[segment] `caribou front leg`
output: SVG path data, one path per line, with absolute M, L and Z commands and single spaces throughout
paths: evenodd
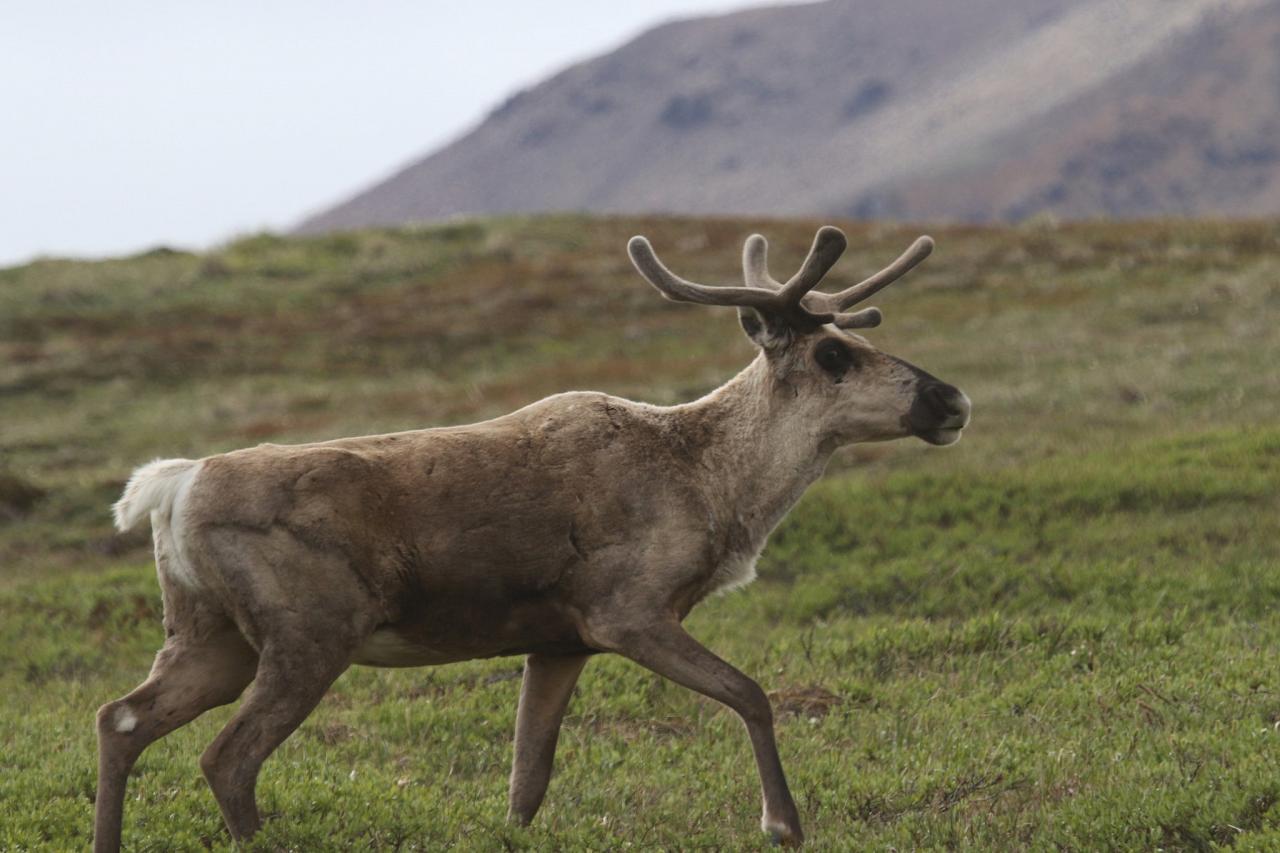
M 589 655 L 561 657 L 532 654 L 527 657 L 518 709 L 512 770 L 510 780 L 508 820 L 522 826 L 530 823 L 541 805 L 549 782 L 562 719 L 574 687 Z
M 752 745 L 762 785 L 763 803 L 762 828 L 781 844 L 798 846 L 803 841 L 798 812 L 787 785 L 775 741 L 772 710 L 766 694 L 756 682 L 708 650 L 673 620 L 624 629 L 612 628 L 604 632 L 608 648 L 681 685 L 724 704 L 737 713 L 745 725 Z

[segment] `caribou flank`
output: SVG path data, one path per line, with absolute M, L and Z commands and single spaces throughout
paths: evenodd
M 702 646 L 680 624 L 691 608 L 712 592 L 748 583 L 768 535 L 842 444 L 917 436 L 935 445 L 955 442 L 971 410 L 965 394 L 845 330 L 878 325 L 877 309 L 850 310 L 925 258 L 933 243 L 922 237 L 891 267 L 837 294 L 813 290 L 846 246 L 839 230 L 824 226 L 797 275 L 780 284 L 766 270 L 766 240 L 755 234 L 744 246 L 745 287 L 711 287 L 683 280 L 663 266 L 644 237 L 633 238 L 628 249 L 638 271 L 670 300 L 738 307 L 743 328 L 760 350 L 754 361 L 726 384 L 695 402 L 665 408 L 588 392 L 561 393 L 485 423 L 291 446 L 267 445 L 194 460 L 159 460 L 136 470 L 114 512 L 121 531 L 149 516 L 164 607 L 165 642 L 145 683 L 98 711 L 99 766 L 94 849 L 118 850 L 127 776 L 144 747 L 213 707 L 233 702 L 252 681 L 252 690 L 200 761 L 233 839 L 247 839 L 261 826 L 254 788 L 263 761 L 301 724 L 337 677 L 351 665 L 421 666 L 503 655 L 527 655 L 516 726 L 508 818 L 523 825 L 532 820 L 546 793 L 561 720 L 580 672 L 591 654 L 614 652 L 733 709 L 746 725 L 763 786 L 763 828 L 784 844 L 802 841 L 800 822 L 776 750 L 770 703 L 757 683 Z

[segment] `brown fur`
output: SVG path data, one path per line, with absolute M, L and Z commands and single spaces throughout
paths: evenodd
M 667 409 L 584 391 L 557 395 L 486 423 L 292 446 L 265 445 L 193 461 L 171 460 L 139 469 L 116 510 L 122 527 L 150 512 L 168 637 L 145 684 L 99 711 L 100 772 L 94 847 L 99 851 L 118 849 L 125 779 L 144 746 L 214 706 L 234 701 L 252 679 L 255 687 L 201 761 L 233 838 L 246 839 L 261 826 L 253 790 L 261 763 L 294 730 L 348 665 L 417 666 L 503 655 L 528 654 L 511 779 L 510 818 L 530 822 L 545 794 L 561 717 L 584 661 L 595 652 L 615 652 L 728 705 L 745 721 L 760 770 L 764 799 L 763 827 L 781 841 L 799 843 L 803 833 L 776 754 L 769 702 L 757 684 L 698 644 L 679 624 L 693 606 L 715 590 L 747 582 L 768 535 L 842 444 L 916 434 L 936 443 L 953 441 L 968 418 L 968 401 L 959 392 L 836 327 L 780 324 L 765 308 L 760 354 L 740 375 L 701 400 Z M 832 338 L 849 350 L 856 365 L 837 376 L 815 363 L 815 346 Z M 943 402 L 922 403 L 922 388 Z

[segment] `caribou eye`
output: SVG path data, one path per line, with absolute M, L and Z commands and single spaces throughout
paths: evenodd
M 850 349 L 842 343 L 833 339 L 826 339 L 819 343 L 814 351 L 814 358 L 819 367 L 838 380 L 849 370 L 855 366 L 856 358 Z

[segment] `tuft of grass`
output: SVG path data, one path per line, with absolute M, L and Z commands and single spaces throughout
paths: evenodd
M 846 450 L 773 537 L 752 588 L 705 603 L 689 620 L 692 632 L 763 683 L 776 704 L 780 746 L 813 849 L 1274 849 L 1280 845 L 1280 692 L 1274 672 L 1280 538 L 1280 383 L 1280 227 L 1274 223 L 1152 222 L 937 229 L 938 255 L 879 301 L 889 318 L 874 342 L 965 388 L 976 404 L 966 440 L 944 453 L 907 442 Z M 731 313 L 667 304 L 632 272 L 621 248 L 631 233 L 646 233 L 681 273 L 715 283 L 736 278 L 740 240 L 754 229 L 769 235 L 778 269 L 800 261 L 816 222 L 563 217 L 497 219 L 316 238 L 247 237 L 202 255 L 162 251 L 97 264 L 51 260 L 0 271 L 0 692 L 0 849 L 73 849 L 88 844 L 95 776 L 94 710 L 140 682 L 164 634 L 146 534 L 114 535 L 107 513 L 131 467 L 159 455 L 202 455 L 262 441 L 296 441 L 465 421 L 497 414 L 557 390 L 590 387 L 663 403 L 692 398 L 723 381 L 751 357 Z M 760 849 L 757 781 L 741 726 L 728 712 L 621 660 L 601 656 L 589 664 L 565 723 L 552 790 L 534 828 L 517 831 L 502 822 L 520 662 L 511 658 L 412 671 L 352 669 L 266 767 L 258 792 L 269 822 L 251 849 Z M 131 779 L 124 838 L 131 849 L 232 849 L 195 760 L 233 710 L 217 709 L 150 748 Z M 846 222 L 852 248 L 831 279 L 843 286 L 893 256 L 916 232 L 904 226 Z

